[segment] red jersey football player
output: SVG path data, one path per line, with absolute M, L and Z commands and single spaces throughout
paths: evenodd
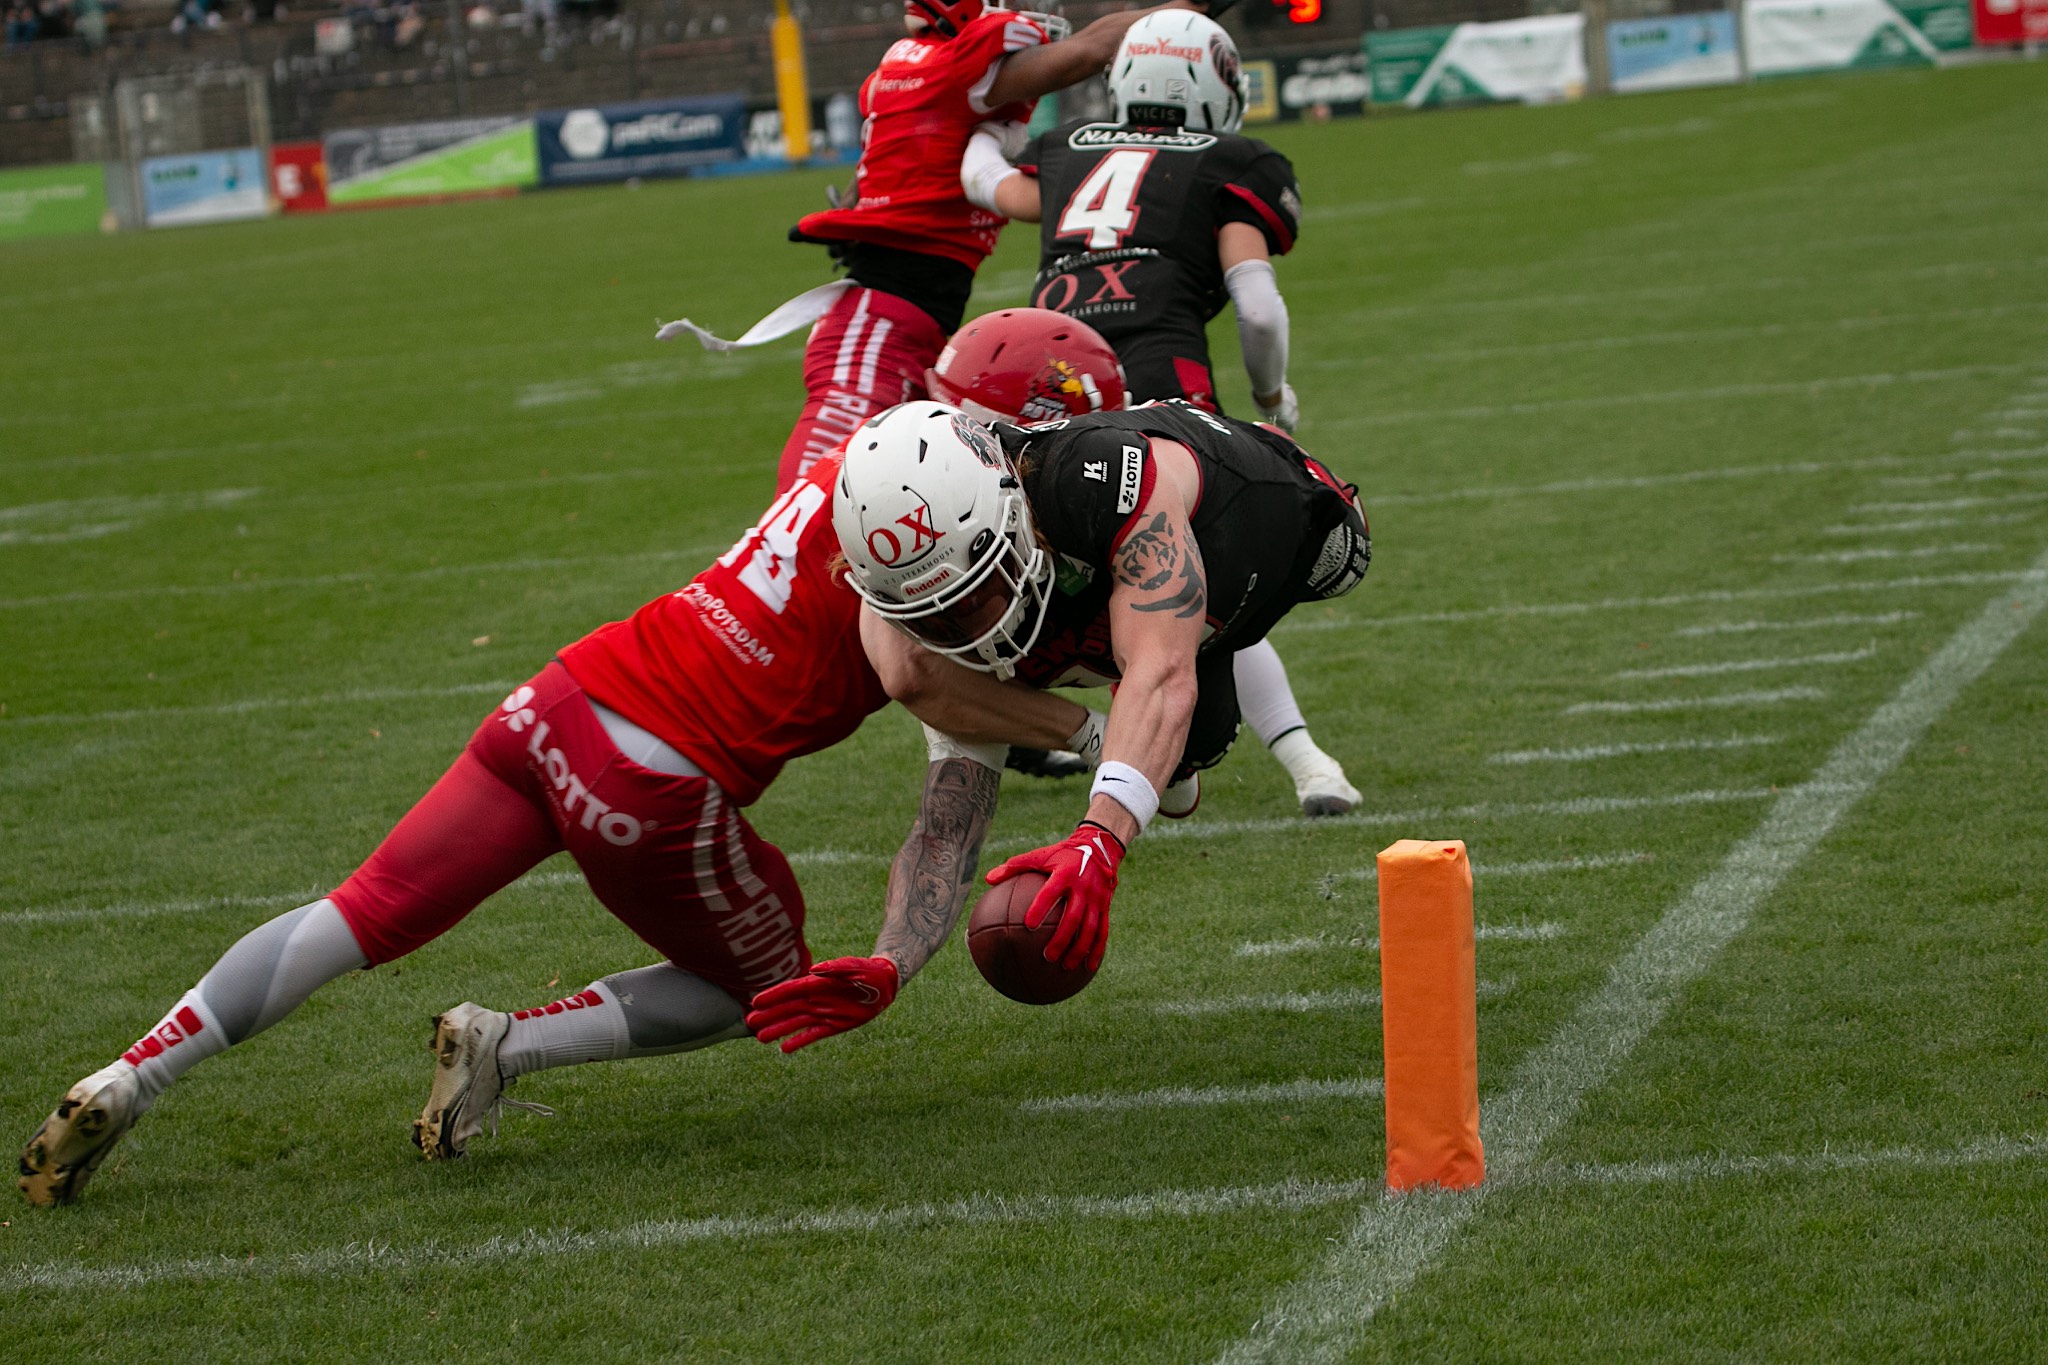
M 894 863 L 874 956 L 813 963 L 803 935 L 804 900 L 785 856 L 755 832 L 742 813 L 792 758 L 836 744 L 889 699 L 863 649 L 858 598 L 843 585 L 830 503 L 833 460 L 787 491 L 726 555 L 684 587 L 573 643 L 490 714 L 449 770 L 340 887 L 249 932 L 132 1049 L 73 1087 L 22 1153 L 20 1188 L 36 1204 L 70 1203 L 124 1132 L 192 1065 L 279 1022 L 325 983 L 351 970 L 394 961 L 451 929 L 482 901 L 554 853 L 569 851 L 598 899 L 666 961 L 610 976 L 544 1007 L 507 1014 L 464 1003 L 436 1019 L 434 1088 L 414 1138 L 428 1158 L 458 1156 L 499 1105 L 507 1082 L 525 1072 L 574 1063 L 684 1051 L 752 1033 L 789 1051 L 872 1019 L 944 941 L 962 906 L 994 805 L 996 774 L 956 756 L 936 729 L 919 820 Z M 1098 721 L 1070 702 L 960 669 L 941 694 L 905 700 L 928 725 L 972 741 L 1091 745 Z M 748 1016 L 749 1001 L 779 984 L 771 1009 Z
M 786 488 L 869 417 L 899 402 L 924 396 L 923 375 L 962 318 L 976 269 L 995 247 L 1003 219 L 968 203 L 960 184 L 959 163 L 977 124 L 1027 120 L 1038 97 L 1086 78 L 1108 66 L 1127 28 L 1149 10 L 1109 14 L 1063 39 L 1064 20 L 975 0 L 905 0 L 906 37 L 895 42 L 859 92 L 865 132 L 850 201 L 803 217 L 790 233 L 793 240 L 827 245 L 848 276 L 835 297 L 829 285 L 777 310 L 788 321 L 777 330 L 772 317 L 748 336 L 769 339 L 815 317 L 805 353 L 806 404 L 784 448 L 778 470 L 778 488 Z M 691 323 L 665 326 L 663 337 L 683 328 L 723 347 Z M 824 315 L 803 308 L 803 299 L 830 299 Z M 1179 0 L 1162 8 L 1200 8 Z

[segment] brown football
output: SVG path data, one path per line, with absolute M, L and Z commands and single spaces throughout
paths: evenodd
M 1037 930 L 1026 929 L 1024 919 L 1033 898 L 1047 880 L 1044 874 L 1028 871 L 985 891 L 971 913 L 967 934 L 969 952 L 984 978 L 1002 995 L 1025 1004 L 1050 1004 L 1070 998 L 1089 984 L 1095 972 L 1086 967 L 1070 971 L 1043 957 L 1046 945 L 1054 933 L 1064 907 L 1049 916 Z

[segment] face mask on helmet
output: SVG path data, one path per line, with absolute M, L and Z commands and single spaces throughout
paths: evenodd
M 1245 103 L 1241 65 L 1233 40 L 1214 20 L 1188 11 L 1168 10 L 1149 14 L 1130 27 L 1110 68 L 1109 81 L 1117 121 L 1144 126 L 1168 126 L 1219 133 L 1235 133 L 1241 127 Z
M 1124 408 L 1128 396 L 1123 370 L 1111 345 L 1084 322 L 1050 310 L 1034 308 L 1003 309 L 972 320 L 957 331 L 926 376 L 928 391 L 939 400 L 960 407 L 978 421 L 1031 423 Z
M 1029 651 L 1042 627 L 1052 566 L 1031 532 L 1028 504 L 1013 466 L 993 434 L 955 407 L 927 401 L 898 405 L 867 423 L 850 439 L 834 495 L 833 520 L 849 567 L 848 583 L 871 609 L 929 649 L 973 668 L 1008 677 L 1016 660 Z

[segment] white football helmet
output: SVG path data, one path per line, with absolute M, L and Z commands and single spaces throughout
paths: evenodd
M 834 497 L 833 518 L 854 591 L 876 612 L 929 649 L 973 668 L 1006 677 L 1035 641 L 1043 624 L 1053 565 L 1032 531 L 1028 502 L 1015 467 L 993 433 L 957 408 L 930 400 L 896 405 L 865 423 L 848 442 Z
M 1241 127 L 1246 100 L 1239 56 L 1230 35 L 1212 19 L 1188 10 L 1162 10 L 1147 14 L 1129 28 L 1110 68 L 1109 85 L 1118 123 L 1178 127 L 1200 131 L 1234 134 Z

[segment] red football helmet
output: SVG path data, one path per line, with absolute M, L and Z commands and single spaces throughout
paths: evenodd
M 981 15 L 986 7 L 984 0 L 905 0 L 905 21 L 912 33 L 920 33 L 928 30 L 944 38 L 956 37 L 969 24 Z
M 932 398 L 959 407 L 980 421 L 1034 422 L 1124 408 L 1128 399 L 1124 373 L 1113 349 L 1093 328 L 1067 315 L 1039 308 L 1011 308 L 977 317 L 954 334 L 925 379 Z

